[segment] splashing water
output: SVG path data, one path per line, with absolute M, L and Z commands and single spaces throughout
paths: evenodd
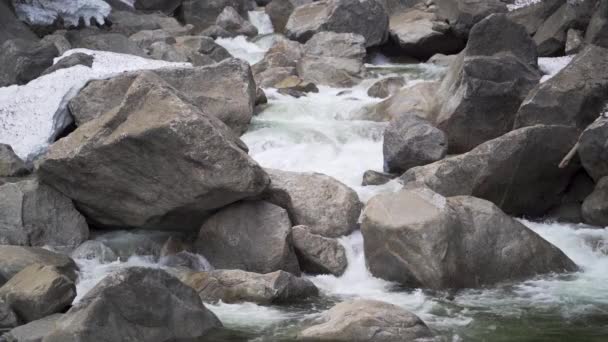
M 248 11 L 248 18 L 250 23 L 256 27 L 259 35 L 264 35 L 273 33 L 274 29 L 271 21 L 269 16 L 262 10 L 255 11 Z

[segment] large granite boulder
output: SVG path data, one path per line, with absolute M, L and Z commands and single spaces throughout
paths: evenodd
M 75 262 L 68 256 L 36 247 L 27 247 L 0 245 L 0 284 L 3 284 L 14 276 L 30 265 L 37 264 L 54 267 L 71 280 L 76 282 L 77 276 L 78 268 Z
M 28 246 L 47 246 L 59 249 L 73 249 L 89 238 L 89 230 L 85 218 L 76 210 L 71 200 L 61 193 L 35 179 L 30 179 L 11 183 L 6 183 L 0 186 L 0 244 L 4 244 Z
M 591 177 L 597 182 L 604 177 L 608 175 L 608 120 L 604 118 L 601 118 L 589 125 L 583 132 L 580 137 L 578 151 L 578 155 L 584 168 Z
M 398 118 L 404 115 L 416 115 L 424 119 L 433 121 L 436 108 L 440 100 L 437 95 L 440 83 L 436 81 L 429 81 L 427 82 L 420 82 L 401 88 L 397 93 L 382 101 L 376 104 L 366 106 L 356 113 L 356 118 L 374 121 L 390 121 Z
M 112 24 L 110 28 L 111 32 L 123 34 L 127 37 L 144 30 L 154 30 L 161 29 L 172 32 L 183 30 L 185 33 L 191 31 L 192 27 L 187 25 L 183 26 L 174 18 L 161 13 L 145 13 L 130 11 L 126 11 L 112 10 L 108 19 Z
M 382 194 L 370 199 L 363 212 L 362 225 L 366 262 L 372 274 L 383 279 L 398 282 L 406 286 L 440 289 L 474 288 L 506 281 L 516 281 L 546 273 L 576 271 L 577 267 L 565 254 L 519 222 L 504 213 L 496 206 L 488 201 L 468 196 L 444 197 L 426 188 L 414 188 L 390 194 Z
M 30 172 L 25 164 L 15 153 L 10 145 L 4 144 L 0 144 L 0 177 L 10 177 L 23 176 Z
M 435 124 L 448 135 L 449 153 L 463 153 L 484 142 L 508 132 L 512 129 L 517 110 L 528 93 L 538 82 L 541 76 L 537 66 L 535 44 L 522 26 L 511 22 L 504 14 L 494 14 L 478 23 L 471 31 L 466 49 L 451 65 L 437 92 L 437 96 L 440 100 L 435 115 Z
M 349 33 L 358 34 L 364 37 L 366 47 L 376 46 L 386 42 L 388 34 L 389 17 L 383 5 L 377 0 L 322 0 L 297 7 L 291 14 L 285 28 L 285 33 L 290 39 L 305 42 L 318 32 L 329 31 L 340 33 Z
M 227 6 L 219 15 L 216 20 L 216 25 L 220 27 L 228 32 L 233 36 L 243 35 L 249 37 L 254 37 L 259 33 L 256 27 L 239 15 L 239 14 L 233 7 Z
M 43 338 L 42 342 L 61 342 L 106 341 L 125 342 L 133 340 L 155 342 L 204 338 L 212 330 L 222 326 L 217 317 L 203 305 L 195 291 L 174 277 L 162 270 L 133 267 L 121 270 L 105 278 L 98 284 L 56 322 L 55 328 L 50 334 Z
M 12 9 L 11 0 L 1 0 L 0 3 L 0 46 L 6 41 L 12 39 L 22 39 L 34 41 L 38 40 L 38 38 L 28 27 L 28 26 L 17 18 Z
M 314 0 L 271 0 L 265 7 L 265 11 L 269 17 L 276 33 L 284 33 L 286 25 L 291 14 L 296 7 L 306 4 L 312 3 Z
M 608 177 L 604 177 L 599 180 L 591 194 L 583 202 L 581 210 L 584 221 L 589 224 L 604 227 L 608 226 Z
M 100 226 L 169 229 L 196 229 L 211 211 L 241 199 L 260 194 L 267 186 L 269 179 L 264 170 L 247 155 L 245 146 L 221 121 L 185 101 L 176 90 L 154 73 L 142 72 L 134 79 L 128 88 L 123 102 L 103 115 L 80 126 L 76 131 L 52 145 L 44 159 L 40 161 L 38 171 L 42 180 L 74 200 L 90 222 Z
M 203 302 L 216 302 L 221 301 L 225 303 L 253 302 L 260 304 L 267 304 L 293 302 L 318 295 L 318 290 L 310 280 L 298 277 L 283 271 L 277 271 L 265 274 L 261 274 L 237 270 L 215 270 L 208 272 L 187 272 L 179 276 L 181 281 L 196 290 Z
M 120 33 L 107 32 L 94 29 L 86 29 L 82 30 L 70 30 L 65 35 L 73 48 L 80 48 L 93 50 L 108 51 L 117 53 L 128 54 L 143 57 L 147 56 L 144 50 L 134 41 L 129 39 L 129 37 Z
M 243 201 L 224 208 L 205 221 L 200 230 L 196 244 L 196 251 L 205 256 L 214 267 L 220 269 L 237 269 L 259 273 L 267 273 L 281 270 L 299 275 L 300 269 L 291 242 L 291 224 L 287 211 L 273 204 L 263 201 Z
M 549 17 L 559 9 L 567 0 L 544 0 L 538 2 L 530 3 L 526 6 L 519 7 L 508 13 L 509 18 L 513 21 L 525 27 L 527 32 L 531 35 L 534 35 L 539 28 L 545 21 Z
M 412 341 L 432 337 L 431 331 L 419 317 L 395 305 L 375 300 L 358 299 L 340 303 L 324 313 L 313 323 L 316 323 L 297 334 L 297 341 L 333 341 L 348 342 L 352 341 L 363 342 L 385 342 Z
M 11 307 L 0 298 L 0 329 L 8 329 L 16 327 L 20 324 L 19 319 Z
M 498 0 L 435 0 L 439 16 L 446 19 L 449 23 L 452 31 L 460 37 L 465 38 L 468 36 L 469 32 L 473 26 L 488 16 L 495 13 L 507 13 L 507 7 L 504 1 Z
M 235 9 L 239 15 L 245 17 L 251 3 L 247 0 L 183 0 L 182 4 L 179 11 L 178 16 L 183 23 L 194 25 L 194 33 L 199 33 L 215 24 L 217 18 L 224 9 L 229 6 Z
M 0 47 L 0 88 L 14 84 L 25 84 L 38 77 L 48 68 L 53 65 L 53 59 L 58 56 L 58 51 L 54 44 L 43 42 L 38 42 L 22 39 L 11 39 L 4 42 Z
M 487 142 L 464 154 L 447 158 L 429 165 L 413 168 L 407 171 L 401 178 L 405 184 L 412 182 L 423 184 L 438 193 L 447 197 L 463 195 L 473 196 L 491 201 L 508 214 L 516 216 L 524 216 L 540 217 L 553 206 L 559 203 L 563 192 L 567 187 L 572 177 L 580 167 L 577 163 L 571 163 L 567 168 L 558 168 L 559 164 L 578 139 L 578 131 L 574 128 L 563 126 L 550 126 L 539 125 L 519 129 Z
M 606 48 L 608 48 L 608 1 L 602 0 L 598 0 L 599 4 L 597 9 L 593 15 L 587 28 L 585 34 L 585 42 Z
M 605 57 L 608 53 L 608 49 L 590 45 L 585 48 L 564 68 L 551 78 L 532 89 L 521 105 L 517 113 L 514 126 L 516 128 L 540 124 L 557 125 L 567 125 L 583 129 L 591 123 L 599 116 L 608 100 L 608 62 Z
M 297 62 L 303 57 L 303 48 L 300 43 L 284 38 L 277 38 L 274 44 L 265 54 L 261 61 L 252 66 L 252 69 L 257 85 L 261 87 L 274 87 L 288 77 L 297 75 Z
M 22 325 L 12 329 L 1 337 L 5 338 L 9 342 L 39 342 L 54 329 L 56 323 L 63 314 L 54 314 L 44 318 Z
M 336 276 L 342 275 L 346 269 L 348 264 L 345 249 L 336 239 L 328 238 L 315 234 L 311 233 L 310 228 L 306 226 L 296 226 L 292 228 L 292 235 L 293 245 L 301 268 L 305 273 L 312 274 L 332 274 Z
M 361 208 L 361 204 L 355 191 L 333 178 L 323 174 L 315 173 L 301 173 L 267 169 L 266 170 L 271 178 L 271 183 L 269 187 L 262 195 L 264 199 L 286 209 L 294 225 L 305 225 L 310 228 L 312 233 L 327 237 L 337 237 L 349 234 L 357 228 L 357 223 Z

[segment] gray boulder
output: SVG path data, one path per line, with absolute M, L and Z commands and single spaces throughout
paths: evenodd
M 49 43 L 37 42 L 21 39 L 11 39 L 4 42 L 0 47 L 0 88 L 14 84 L 25 84 L 38 77 L 48 68 L 53 65 L 53 59 L 58 56 L 58 51 L 54 44 Z
M 57 49 L 60 57 L 68 50 L 72 49 L 71 45 L 65 36 L 66 31 L 60 30 L 52 34 L 44 36 L 41 40 L 41 43 L 52 43 Z
M 243 143 L 217 118 L 205 114 L 182 98 L 176 90 L 154 73 L 142 72 L 132 81 L 121 104 L 101 116 L 81 126 L 67 137 L 52 145 L 44 159 L 39 162 L 38 170 L 42 180 L 72 198 L 88 219 L 100 226 L 163 229 L 195 229 L 211 211 L 241 199 L 259 194 L 266 188 L 269 180 L 264 170 L 248 156 Z M 178 79 L 185 84 L 190 80 Z
M 74 281 L 62 273 L 62 271 L 53 266 L 36 264 L 32 264 L 21 271 L 14 276 L 0 288 L 0 296 L 13 310 L 24 323 L 31 322 L 62 311 L 70 306 L 76 295 L 76 287 Z
M 363 175 L 362 185 L 367 186 L 382 185 L 387 183 L 393 179 L 397 177 L 397 176 L 390 174 L 385 173 L 372 170 L 366 170 Z
M 176 37 L 176 42 L 174 45 L 175 49 L 187 57 L 187 61 L 191 63 L 195 66 L 199 66 L 203 65 L 212 64 L 216 62 L 220 62 L 233 56 L 224 48 L 215 42 L 212 38 L 203 36 L 183 36 L 181 37 Z
M 563 194 L 560 203 L 558 204 L 549 211 L 546 216 L 550 219 L 561 222 L 579 223 L 584 221 L 583 218 L 581 208 L 584 201 L 593 191 L 595 184 L 593 180 L 584 169 L 580 169 L 572 179 Z
M 300 269 L 292 245 L 291 228 L 292 226 L 287 212 L 283 209 L 270 203 L 262 201 L 243 201 L 226 207 L 207 219 L 200 229 L 196 244 L 196 251 L 205 257 L 216 269 L 238 269 L 251 272 L 262 273 L 267 273 L 281 270 L 299 275 Z
M 134 0 L 133 4 L 135 9 L 145 11 L 159 11 L 169 15 L 173 14 L 177 8 L 182 4 L 182 0 Z
M 85 218 L 76 210 L 71 200 L 60 192 L 34 179 L 30 179 L 11 183 L 6 183 L 0 186 L 0 243 L 4 244 L 28 246 L 48 246 L 60 249 L 73 249 L 89 238 L 89 230 Z
M 296 226 L 292 228 L 292 236 L 293 244 L 301 269 L 305 272 L 311 274 L 332 274 L 336 276 L 342 275 L 346 269 L 348 264 L 344 247 L 335 239 L 324 237 L 310 232 L 310 228 L 306 226 Z
M 586 223 L 597 226 L 602 227 L 608 226 L 608 177 L 604 177 L 599 180 L 593 191 L 584 201 L 581 209 L 583 218 Z
M 608 120 L 603 118 L 594 122 L 584 130 L 580 137 L 578 151 L 578 155 L 584 168 L 591 177 L 597 182 L 604 177 L 608 175 Z
M 233 36 L 244 35 L 248 37 L 255 37 L 258 33 L 258 29 L 242 17 L 239 14 L 233 7 L 228 6 L 224 8 L 224 9 L 216 19 L 216 25 L 231 33 Z
M 25 247 L 0 245 L 0 284 L 3 284 L 14 276 L 30 265 L 37 264 L 48 266 L 53 266 L 72 281 L 76 281 L 77 277 L 78 268 L 75 262 L 68 256 L 36 247 Z
M 56 322 L 61 318 L 62 314 L 54 314 L 44 318 L 22 325 L 10 330 L 9 332 L 2 336 L 9 342 L 39 342 L 54 329 Z
M 133 267 L 121 270 L 105 278 L 58 320 L 54 330 L 41 341 L 46 342 L 110 341 L 125 342 L 135 339 L 143 341 L 160 342 L 171 340 L 202 338 L 214 329 L 222 326 L 216 316 L 203 305 L 196 292 L 163 270 Z
M 296 76 L 297 73 L 296 68 L 298 60 L 302 58 L 303 54 L 303 48 L 301 44 L 284 38 L 278 38 L 275 43 L 265 54 L 261 61 L 252 66 L 252 69 L 257 85 L 261 87 L 275 87 L 275 85 L 290 76 Z
M 429 122 L 414 115 L 403 115 L 391 121 L 384 132 L 383 148 L 384 162 L 384 171 L 390 173 L 402 173 L 413 167 L 425 165 L 442 159 L 446 156 L 448 148 L 447 138 L 442 131 L 432 126 Z
M 321 32 L 314 35 L 304 46 L 304 53 L 302 58 L 298 61 L 297 66 L 298 75 L 304 80 L 309 82 L 337 87 L 348 87 L 357 84 L 361 79 L 365 70 L 363 62 L 366 53 L 365 46 L 365 41 L 363 37 L 359 35 L 347 33 Z
M 36 34 L 31 31 L 28 26 L 17 18 L 13 11 L 9 0 L 2 0 L 0 3 L 0 45 L 2 45 L 5 41 L 13 39 L 22 39 L 34 41 L 38 40 Z
M 558 168 L 559 163 L 572 147 L 578 138 L 578 131 L 572 127 L 538 125 L 515 130 L 500 137 L 489 141 L 464 154 L 447 158 L 429 165 L 413 168 L 407 171 L 400 179 L 406 184 L 411 182 L 421 184 L 446 197 L 463 195 L 477 197 L 491 201 L 508 214 L 516 216 L 527 216 L 538 217 L 544 215 L 547 210 L 559 203 L 563 192 L 580 166 L 574 163 L 565 168 Z
M 95 240 L 88 240 L 83 243 L 79 246 L 71 253 L 71 257 L 75 259 L 93 260 L 97 260 L 102 263 L 107 263 L 115 261 L 119 259 L 119 258 L 116 254 L 111 248 L 101 241 Z
M 187 25 L 183 26 L 174 18 L 161 13 L 145 13 L 130 11 L 126 11 L 112 10 L 108 19 L 112 24 L 109 30 L 114 33 L 119 33 L 127 37 L 144 30 L 153 30 L 162 29 L 166 31 L 173 32 L 183 31 L 185 34 L 189 34 L 192 30 L 192 26 Z
M 395 94 L 405 85 L 405 79 L 400 76 L 390 76 L 377 81 L 369 88 L 367 92 L 368 96 L 379 98 L 386 98 Z
M 534 43 L 523 27 L 510 21 L 504 14 L 494 14 L 478 23 L 471 31 L 466 49 L 450 67 L 437 92 L 439 100 L 434 120 L 437 127 L 444 131 L 448 137 L 449 153 L 464 153 L 484 142 L 508 132 L 512 129 L 517 110 L 528 93 L 538 82 L 541 76 L 537 66 Z
M 165 30 L 161 29 L 155 30 L 146 30 L 140 31 L 130 36 L 129 35 L 129 39 L 137 44 L 137 46 L 144 50 L 149 50 L 150 46 L 154 43 L 159 42 L 171 43 L 175 43 L 175 36 L 169 32 Z
M 183 0 L 181 8 L 178 12 L 178 16 L 183 23 L 194 25 L 194 33 L 199 33 L 216 23 L 216 19 L 224 9 L 229 6 L 235 9 L 240 16 L 245 17 L 251 3 L 247 0 Z
M 300 173 L 266 169 L 271 179 L 271 185 L 261 196 L 266 200 L 286 209 L 294 225 L 305 225 L 310 227 L 312 233 L 326 237 L 337 237 L 349 234 L 357 228 L 357 222 L 361 209 L 361 205 L 356 192 L 334 178 L 318 173 Z
M 422 118 L 433 121 L 436 109 L 439 100 L 437 92 L 441 83 L 434 81 L 428 82 L 421 82 L 401 88 L 397 93 L 378 103 L 364 107 L 356 114 L 356 118 L 374 121 L 390 121 L 398 118 L 404 115 L 410 115 L 414 114 Z
M 516 9 L 508 13 L 509 18 L 513 21 L 525 27 L 527 32 L 531 35 L 534 35 L 541 25 L 567 1 L 565 0 L 545 0 L 534 3 L 531 3 L 525 6 Z
M 567 37 L 565 45 L 565 55 L 569 55 L 578 53 L 584 45 L 584 38 L 582 30 L 572 29 L 567 30 Z
M 84 30 L 71 30 L 66 33 L 66 37 L 73 48 L 81 48 L 94 50 L 107 51 L 118 53 L 127 54 L 143 57 L 147 56 L 143 49 L 139 47 L 137 43 L 131 40 L 125 35 L 118 33 L 102 33 L 103 31 L 92 29 L 86 29 Z
M 495 13 L 506 13 L 507 9 L 506 5 L 503 1 L 497 0 L 435 0 L 439 16 L 446 19 L 450 25 L 452 31 L 459 36 L 465 38 L 468 36 L 469 32 L 473 26 L 488 16 Z
M 515 281 L 547 273 L 576 271 L 577 267 L 565 254 L 519 222 L 504 213 L 491 202 L 468 196 L 444 197 L 426 188 L 401 190 L 397 193 L 377 195 L 368 202 L 363 212 L 362 225 L 366 262 L 371 273 L 380 278 L 401 283 L 405 286 L 438 289 L 474 288 L 506 281 Z
M 586 30 L 585 37 L 585 42 L 606 48 L 608 48 L 608 2 L 604 0 L 598 0 L 599 4 L 597 9 L 594 13 Z
M 208 272 L 186 272 L 180 276 L 180 280 L 195 290 L 204 302 L 216 302 L 221 301 L 225 303 L 253 302 L 260 304 L 274 304 L 298 301 L 310 297 L 318 296 L 318 290 L 310 280 L 297 277 L 288 272 L 280 271 L 264 274 L 253 273 L 240 270 L 215 270 Z
M 206 65 L 213 64 L 213 61 L 202 56 L 200 60 L 195 61 L 197 62 L 192 61 L 184 54 L 176 49 L 174 45 L 166 43 L 161 41 L 152 43 L 147 50 L 149 56 L 154 59 L 162 60 L 172 62 L 189 62 L 196 66 L 202 66 Z
M 0 144 L 0 177 L 9 177 L 22 176 L 28 174 L 29 170 L 26 166 L 24 162 L 15 154 L 11 146 L 6 144 Z
M 388 34 L 389 17 L 383 5 L 377 0 L 322 0 L 297 7 L 291 14 L 285 28 L 285 33 L 290 39 L 305 42 L 318 32 L 327 31 L 341 33 L 351 33 L 363 36 L 365 40 L 365 47 L 381 45 L 387 40 Z
M 392 304 L 374 300 L 358 299 L 340 303 L 322 314 L 311 327 L 306 328 L 297 335 L 297 341 L 332 341 L 383 342 L 411 341 L 432 337 L 432 333 L 422 320 L 412 313 Z
M 17 316 L 9 305 L 0 298 L 0 329 L 8 329 L 19 326 L 19 320 Z
M 65 57 L 61 58 L 59 61 L 44 71 L 41 75 L 49 74 L 61 69 L 70 68 L 74 66 L 81 65 L 91 68 L 93 64 L 94 57 L 90 55 L 83 53 L 75 53 Z
M 291 14 L 296 7 L 306 4 L 312 3 L 314 0 L 271 0 L 265 7 L 265 11 L 269 17 L 273 25 L 274 31 L 277 33 L 284 33 L 286 25 Z
M 540 124 L 554 124 L 574 126 L 583 129 L 595 120 L 604 109 L 605 105 L 608 101 L 608 62 L 605 57 L 608 53 L 608 49 L 590 45 L 582 50 L 567 66 L 550 79 L 533 88 L 523 102 L 517 113 L 514 126 L 516 128 Z

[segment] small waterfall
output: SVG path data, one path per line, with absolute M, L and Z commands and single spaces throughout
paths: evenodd
M 248 11 L 248 18 L 249 22 L 257 28 L 259 35 L 264 35 L 274 33 L 274 29 L 271 21 L 269 16 L 262 10 L 258 10 L 254 11 Z

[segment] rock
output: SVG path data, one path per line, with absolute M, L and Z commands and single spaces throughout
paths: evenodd
M 76 296 L 76 287 L 73 281 L 65 275 L 60 270 L 53 266 L 37 264 L 32 264 L 21 271 L 14 276 L 0 288 L 0 295 L 5 301 L 24 322 L 31 322 L 61 311 L 70 306 L 73 300 Z
M 171 62 L 189 62 L 196 66 L 201 66 L 210 64 L 214 64 L 212 60 L 204 57 L 200 57 L 203 59 L 195 62 L 189 60 L 189 59 L 186 55 L 179 51 L 172 45 L 168 44 L 164 42 L 156 42 L 151 44 L 147 51 L 149 56 L 154 59 L 163 60 Z
M 67 32 L 66 37 L 73 48 L 81 48 L 95 50 L 108 51 L 118 53 L 134 55 L 142 57 L 146 57 L 146 53 L 133 41 L 123 34 L 117 33 L 101 33 L 96 30 L 90 29 L 76 31 L 72 30 Z
M 384 132 L 383 148 L 384 162 L 384 171 L 391 173 L 402 173 L 413 167 L 425 165 L 442 159 L 446 156 L 448 147 L 447 138 L 442 131 L 432 126 L 429 122 L 414 115 L 404 115 L 400 117 L 392 120 Z
M 2 45 L 5 41 L 15 39 L 21 39 L 33 41 L 37 41 L 38 37 L 28 28 L 29 27 L 16 17 L 8 0 L 2 0 L 0 3 L 0 45 Z
M 437 53 L 452 54 L 460 52 L 465 47 L 465 41 L 461 38 L 454 35 L 450 29 L 450 25 L 446 22 L 437 17 L 438 16 L 434 13 L 413 8 L 407 10 L 399 11 L 391 16 L 389 26 L 391 39 L 400 52 L 407 55 L 421 60 L 425 60 Z
M 593 191 L 595 184 L 592 178 L 584 170 L 580 170 L 572 179 L 570 183 L 564 192 L 559 204 L 550 210 L 547 214 L 548 218 L 555 221 L 577 223 L 583 222 L 581 207 L 584 201 Z
M 244 35 L 248 37 L 255 37 L 258 33 L 257 28 L 247 21 L 241 17 L 237 11 L 232 7 L 229 6 L 224 8 L 224 9 L 216 19 L 216 25 L 231 33 L 233 36 Z
M 305 42 L 319 32 L 328 31 L 340 33 L 351 33 L 363 36 L 365 40 L 365 47 L 381 45 L 387 40 L 388 34 L 389 17 L 384 7 L 376 0 L 355 1 L 347 0 L 322 0 L 296 7 L 290 16 L 285 28 L 286 36 L 296 41 Z
M 310 341 L 356 341 L 361 342 L 366 341 L 375 342 L 413 341 L 419 339 L 432 337 L 432 333 L 422 320 L 412 313 L 392 304 L 373 300 L 357 299 L 338 304 L 323 314 L 314 325 L 298 333 L 297 340 Z
M 224 208 L 205 221 L 200 230 L 196 244 L 196 251 L 205 256 L 214 267 L 220 269 L 238 269 L 251 272 L 266 273 L 281 270 L 299 275 L 300 271 L 295 253 L 291 244 L 291 223 L 287 212 L 283 209 L 270 203 L 262 201 L 246 201 L 237 203 Z
M 101 235 L 95 239 L 100 242 L 105 246 L 100 249 L 105 249 L 106 247 L 112 250 L 119 260 L 124 261 L 128 260 L 131 256 L 150 256 L 156 260 L 160 255 L 164 238 L 166 238 L 166 235 L 160 235 L 160 238 L 154 238 L 158 231 L 137 231 L 133 232 L 121 231 L 115 231 Z
M 363 175 L 362 185 L 367 186 L 382 185 L 387 183 L 397 177 L 394 175 L 385 173 L 372 170 L 367 170 Z
M 174 18 L 160 13 L 150 13 L 146 14 L 130 11 L 121 11 L 113 10 L 110 14 L 109 19 L 112 24 L 111 28 L 111 32 L 115 33 L 119 33 L 127 37 L 144 30 L 153 30 L 162 29 L 166 31 L 176 33 L 183 30 L 185 36 L 192 31 L 192 26 L 187 25 L 183 26 Z
M 567 31 L 572 28 L 584 29 L 588 24 L 594 11 L 596 0 L 581 0 L 575 2 L 571 1 L 567 1 L 549 17 L 545 21 L 538 29 L 534 36 L 534 40 L 537 45 L 539 56 L 554 56 L 563 54 L 567 37 Z
M 368 96 L 380 98 L 386 98 L 393 95 L 399 91 L 405 84 L 405 79 L 400 76 L 390 76 L 377 81 L 369 88 L 367 92 Z
M 507 9 L 506 4 L 499 0 L 434 0 L 440 17 L 447 19 L 453 32 L 458 36 L 463 38 L 467 37 L 472 27 L 483 19 L 492 14 L 497 13 L 506 13 Z
M 608 176 L 608 120 L 604 119 L 599 119 L 584 130 L 580 137 L 578 151 L 578 155 L 584 168 L 593 179 L 598 183 L 603 177 Z
M 531 35 L 534 35 L 538 29 L 545 21 L 549 17 L 559 9 L 564 4 L 566 0 L 544 0 L 534 3 L 530 3 L 526 6 L 521 7 L 508 13 L 509 18 L 513 21 L 525 27 L 527 32 Z
M 303 80 L 317 84 L 327 85 L 335 87 L 347 87 L 352 86 L 359 82 L 365 70 L 363 62 L 366 52 L 364 45 L 365 42 L 363 36 L 347 33 L 321 32 L 312 37 L 304 46 L 304 54 L 297 64 L 297 68 L 298 74 Z
M 216 117 L 240 135 L 247 130 L 250 121 L 253 115 L 255 98 L 255 83 L 248 64 L 242 60 L 230 59 L 207 67 L 160 69 L 152 72 L 161 78 L 177 91 L 182 100 L 187 100 L 205 114 Z M 77 96 L 70 101 L 69 108 L 78 126 L 83 124 L 121 105 L 134 81 L 139 75 L 150 73 L 150 71 L 127 73 L 107 80 L 91 81 Z M 230 93 L 226 94 L 226 89 L 231 89 Z
M 91 68 L 93 64 L 94 57 L 90 55 L 83 53 L 74 53 L 70 55 L 62 58 L 53 65 L 44 71 L 41 75 L 46 75 L 61 69 L 69 68 L 74 66 L 81 65 Z
M 519 222 L 504 213 L 491 202 L 468 196 L 444 197 L 426 188 L 403 190 L 397 193 L 377 195 L 368 202 L 363 212 L 362 225 L 366 263 L 371 273 L 375 276 L 411 287 L 420 287 L 434 289 L 448 289 L 475 288 L 507 281 L 516 281 L 547 273 L 576 271 L 577 267 L 565 254 Z
M 181 8 L 179 11 L 178 16 L 182 22 L 194 25 L 194 33 L 199 33 L 216 23 L 216 19 L 226 7 L 230 6 L 235 9 L 240 16 L 245 17 L 249 8 L 249 1 L 245 0 L 183 0 Z
M 15 154 L 11 146 L 6 144 L 0 144 L 0 177 L 9 177 L 22 176 L 28 174 L 29 170 L 26 166 L 24 162 Z
M 232 57 L 226 49 L 219 45 L 212 39 L 210 37 L 198 36 L 185 36 L 181 37 L 177 37 L 175 47 L 179 52 L 183 53 L 194 66 L 198 66 L 216 63 Z
M 63 316 L 60 314 L 54 314 L 44 318 L 19 326 L 11 330 L 3 336 L 9 342 L 39 342 L 54 329 L 56 322 Z
M 58 51 L 58 55 L 61 56 L 66 52 L 72 48 L 70 43 L 65 36 L 65 31 L 57 31 L 53 34 L 47 35 L 41 39 L 41 43 L 52 43 L 56 47 Z
M 52 44 L 48 43 L 34 42 L 22 39 L 12 39 L 4 42 L 0 48 L 0 88 L 14 84 L 22 85 L 40 76 L 42 72 L 53 64 L 53 58 L 58 56 L 57 48 Z
M 346 269 L 348 264 L 344 247 L 335 239 L 323 237 L 319 235 L 311 233 L 309 228 L 305 226 L 297 226 L 292 228 L 292 236 L 294 248 L 299 261 L 300 266 L 303 271 L 309 274 L 331 274 L 338 277 L 343 274 Z
M 602 227 L 608 226 L 608 177 L 603 177 L 598 182 L 594 190 L 584 201 L 582 205 L 582 215 L 586 223 L 597 226 Z
M 600 0 L 597 10 L 594 13 L 586 30 L 585 37 L 585 42 L 606 48 L 608 48 L 608 2 Z
M 440 102 L 437 106 L 434 123 L 448 135 L 449 153 L 464 153 L 484 142 L 509 132 L 512 128 L 518 108 L 530 90 L 537 84 L 541 76 L 536 63 L 535 45 L 523 27 L 508 20 L 507 16 L 495 14 L 479 22 L 471 31 L 466 49 L 450 67 L 436 94 Z
M 608 61 L 604 58 L 608 53 L 608 49 L 590 45 L 586 47 L 564 68 L 553 77 L 532 89 L 517 112 L 514 128 L 517 128 L 539 124 L 553 124 L 574 126 L 583 129 L 595 120 L 603 110 L 605 104 L 608 100 Z
M 89 231 L 85 218 L 76 210 L 71 200 L 59 192 L 35 179 L 29 179 L 0 185 L 0 243 L 5 244 L 28 246 L 48 246 L 58 249 L 71 249 L 76 247 L 84 241 L 88 239 Z
M 253 302 L 259 304 L 273 304 L 298 301 L 318 295 L 318 289 L 310 280 L 297 277 L 288 272 L 280 271 L 264 274 L 253 273 L 240 270 L 216 270 L 208 272 L 189 272 L 180 278 L 185 284 L 193 288 L 204 302 L 216 302 L 221 301 L 225 303 Z
M 128 341 L 133 336 L 142 341 L 158 342 L 183 339 L 197 339 L 205 336 L 213 329 L 221 327 L 221 323 L 213 313 L 205 308 L 195 291 L 161 269 L 150 269 L 134 267 L 121 270 L 105 278 L 58 320 L 54 330 L 42 342 L 114 341 Z
M 429 165 L 410 169 L 401 178 L 404 184 L 411 182 L 423 184 L 439 194 L 447 197 L 463 195 L 477 197 L 491 201 L 508 214 L 515 216 L 540 217 L 549 209 L 560 202 L 561 195 L 580 166 L 574 163 L 563 169 L 558 168 L 559 163 L 572 147 L 578 138 L 577 130 L 571 127 L 538 125 L 515 130 L 493 140 L 487 142 L 464 154 L 447 158 Z M 553 139 L 559 135 L 559 140 Z
M 286 209 L 294 225 L 305 225 L 311 228 L 311 233 L 331 238 L 349 234 L 357 228 L 357 223 L 361 208 L 361 204 L 356 192 L 334 178 L 318 173 L 300 173 L 266 169 L 271 178 L 271 184 L 262 197 L 268 201 Z
M 284 33 L 286 25 L 291 14 L 296 7 L 306 4 L 312 3 L 314 0 L 271 0 L 265 7 L 265 11 L 269 17 L 276 33 Z
M 279 93 L 292 96 L 298 98 L 305 95 L 310 92 L 314 93 L 318 93 L 320 91 L 314 83 L 304 81 L 296 76 L 289 76 L 277 83 L 273 87 L 277 88 Z
M 212 25 L 206 29 L 201 32 L 200 34 L 204 36 L 207 36 L 214 39 L 221 38 L 231 38 L 236 36 L 232 33 L 221 27 L 217 25 Z
M 583 32 L 579 30 L 574 29 L 570 29 L 567 31 L 567 35 L 565 47 L 565 53 L 568 55 L 575 54 L 579 52 L 583 46 Z
M 253 72 L 256 80 L 256 84 L 261 87 L 275 87 L 276 84 L 291 76 L 297 76 L 296 71 L 297 61 L 302 58 L 303 52 L 302 44 L 283 38 L 278 38 L 276 42 L 265 54 L 263 59 L 252 67 Z
M 97 260 L 102 263 L 107 263 L 115 261 L 119 259 L 113 250 L 104 243 L 100 241 L 94 240 L 86 241 L 79 246 L 71 253 L 71 257 L 75 259 L 93 260 Z
M 367 106 L 355 114 L 356 118 L 374 121 L 389 121 L 400 117 L 407 114 L 414 114 L 422 118 L 429 120 L 434 120 L 434 112 L 437 105 L 437 91 L 439 87 L 439 82 L 422 82 L 401 88 L 397 93 L 379 103 Z
M 8 304 L 0 297 L 0 329 L 9 329 L 15 327 L 19 325 L 19 319 Z
M 142 72 L 137 75 L 128 88 L 123 102 L 100 117 L 82 125 L 68 136 L 53 144 L 43 160 L 39 162 L 38 171 L 42 180 L 73 199 L 88 220 L 98 226 L 133 228 L 168 229 L 195 229 L 211 211 L 241 199 L 259 194 L 266 188 L 269 180 L 264 170 L 248 156 L 241 141 L 221 122 L 213 116 L 203 114 L 200 110 L 184 100 L 175 89 L 152 72 Z M 179 76 L 192 75 L 190 70 L 168 70 L 184 86 L 192 81 Z M 255 99 L 255 87 L 252 87 L 251 103 Z M 233 67 L 234 63 L 225 66 Z
M 159 11 L 169 15 L 173 14 L 177 8 L 181 5 L 182 1 L 180 0 L 134 0 L 133 4 L 135 9 L 145 11 Z
M 452 62 L 459 56 L 455 55 L 450 55 L 436 54 L 429 58 L 427 62 L 436 65 L 445 67 L 449 67 Z
M 136 43 L 138 47 L 145 50 L 149 50 L 151 45 L 156 42 L 163 42 L 171 44 L 175 43 L 175 37 L 170 33 L 166 31 L 161 29 L 155 30 L 146 30 L 140 31 L 130 36 L 128 39 Z
M 78 268 L 74 261 L 67 256 L 40 248 L 34 247 L 25 247 L 0 245 L 0 278 L 0 284 L 4 284 L 8 280 L 27 267 L 33 264 L 39 264 L 47 266 L 53 266 L 72 281 L 76 281 Z
M 268 99 L 265 93 L 262 88 L 257 88 L 256 91 L 256 99 L 255 104 L 256 106 L 266 104 L 268 103 Z

